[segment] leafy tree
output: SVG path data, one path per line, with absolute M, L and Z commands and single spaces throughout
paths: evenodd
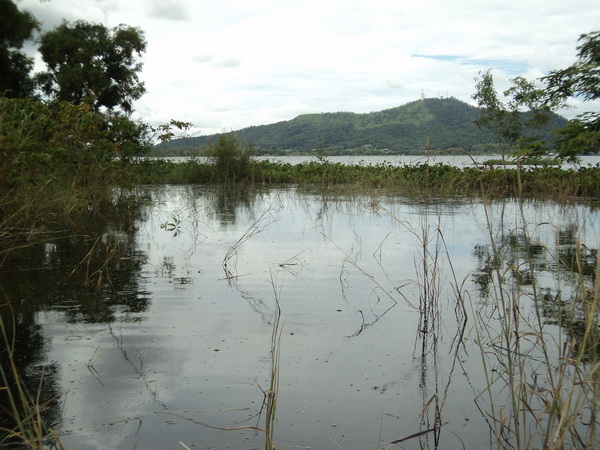
M 580 96 L 586 101 L 595 100 L 600 98 L 600 31 L 595 31 L 587 34 L 581 35 L 579 39 L 580 44 L 577 48 L 578 52 L 578 60 L 568 68 L 551 72 L 546 76 L 541 79 L 547 83 L 550 98 L 558 98 L 566 100 L 569 97 Z
M 499 141 L 502 157 L 504 160 L 507 147 L 513 145 L 520 136 L 520 119 L 518 111 L 510 111 L 504 103 L 498 98 L 498 94 L 494 85 L 493 76 L 490 69 L 480 74 L 480 78 L 476 80 L 476 93 L 472 96 L 477 102 L 480 109 L 480 117 L 473 122 L 480 128 L 490 130 L 496 137 Z
M 541 79 L 548 84 L 547 95 L 548 102 L 565 102 L 570 97 L 578 97 L 586 101 L 594 101 L 600 99 L 600 30 L 579 36 L 580 44 L 577 48 L 578 59 L 574 64 L 565 69 L 554 71 Z M 577 155 L 587 153 L 600 153 L 600 112 L 587 112 L 570 121 L 568 125 L 559 131 L 557 140 L 559 156 L 569 159 L 576 159 Z
M 32 39 L 34 34 L 39 28 L 39 23 L 28 11 L 20 11 L 14 2 L 10 0 L 0 0 L 0 95 L 16 98 L 30 96 L 33 92 L 34 84 L 29 74 L 33 66 L 33 61 L 21 52 L 24 42 Z
M 478 101 L 482 114 L 475 124 L 493 131 L 501 141 L 518 149 L 515 155 L 529 157 L 544 154 L 547 150 L 539 140 L 523 133 L 523 126 L 536 129 L 547 123 L 551 117 L 551 112 L 565 106 L 569 97 L 577 97 L 587 101 L 594 101 L 600 99 L 600 30 L 580 36 L 577 62 L 565 69 L 553 71 L 539 81 L 545 85 L 545 89 L 539 89 L 531 82 L 520 76 L 512 80 L 513 86 L 503 94 L 511 99 L 505 104 L 498 99 L 490 71 L 484 72 L 476 85 L 476 92 L 472 97 Z M 556 143 L 559 157 L 575 161 L 580 154 L 600 153 L 600 112 L 587 112 L 572 120 L 556 131 Z M 521 117 L 522 109 L 528 112 Z
M 53 98 L 77 105 L 84 103 L 90 104 L 94 111 L 99 111 L 103 108 L 111 112 L 119 107 L 126 115 L 133 111 L 132 103 L 145 93 L 144 84 L 137 79 L 143 65 L 136 59 L 147 49 L 143 31 L 137 28 L 121 25 L 110 30 L 103 25 L 79 21 L 72 24 L 65 22 L 55 29 L 42 34 L 39 50 L 49 70 L 38 75 L 37 79 L 44 93 Z
M 512 86 L 502 93 L 509 99 L 506 103 L 499 99 L 490 69 L 481 75 L 476 84 L 476 93 L 472 96 L 478 103 L 480 110 L 480 117 L 474 121 L 478 127 L 489 130 L 498 138 L 503 160 L 508 149 L 516 149 L 515 157 L 537 157 L 546 152 L 544 147 L 535 133 L 550 121 L 553 111 L 557 105 L 552 101 L 548 101 L 545 91 L 536 87 L 534 83 L 527 80 L 521 76 L 511 79 Z
M 44 102 L 37 99 L 14 99 L 0 98 L 0 195 L 12 188 L 21 189 L 29 185 L 43 186 L 50 182 L 76 185 L 89 183 L 101 170 L 101 164 L 111 161 L 118 149 L 105 126 L 105 119 L 101 114 L 92 112 L 88 105 L 73 105 L 66 102 Z

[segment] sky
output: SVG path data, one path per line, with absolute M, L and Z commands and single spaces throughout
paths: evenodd
M 19 8 L 31 11 L 47 31 L 66 21 L 84 20 L 103 24 L 110 28 L 123 24 L 142 28 L 148 44 L 140 77 L 148 92 L 135 103 L 135 117 L 153 125 L 165 123 L 171 119 L 192 122 L 195 135 L 213 134 L 292 119 L 303 113 L 344 112 L 366 113 L 391 108 L 425 97 L 453 97 L 472 104 L 476 76 L 491 68 L 499 92 L 509 87 L 509 80 L 519 74 L 533 80 L 575 63 L 578 36 L 600 29 L 600 4 L 594 0 L 359 0 L 22 0 L 17 2 Z M 560 111 L 569 118 L 585 111 L 600 110 L 600 106 L 573 99 L 571 109 Z M 36 70 L 44 70 L 39 54 L 36 58 Z

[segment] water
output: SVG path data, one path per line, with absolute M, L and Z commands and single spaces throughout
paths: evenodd
M 490 429 L 477 401 L 485 387 L 480 351 L 474 342 L 473 314 L 490 317 L 490 329 L 495 329 L 486 264 L 491 248 L 485 208 L 481 201 L 464 199 L 425 201 L 395 197 L 342 197 L 320 191 L 302 192 L 294 188 L 250 191 L 187 186 L 141 188 L 138 194 L 146 200 L 129 221 L 112 223 L 83 234 L 14 253 L 14 261 L 1 272 L 3 290 L 16 309 L 19 364 L 33 387 L 44 371 L 43 399 L 57 398 L 44 413 L 57 428 L 67 449 L 143 449 L 190 448 L 264 448 L 264 434 L 250 427 L 264 428 L 263 392 L 269 389 L 273 324 L 277 301 L 281 309 L 279 377 L 280 381 L 274 438 L 278 448 L 351 449 L 409 448 L 490 448 Z M 588 204 L 560 205 L 549 202 L 526 202 L 524 223 L 516 201 L 499 201 L 488 207 L 493 239 L 507 240 L 506 266 L 516 266 L 524 251 L 518 241 L 526 231 L 543 251 L 534 257 L 540 287 L 568 295 L 577 278 L 556 262 L 558 253 L 572 248 L 578 238 L 588 249 L 597 249 L 600 231 L 597 209 Z M 437 433 L 427 433 L 395 445 L 389 443 L 432 427 L 436 399 L 442 426 Z M 101 257 L 80 264 L 94 248 Z M 460 309 L 457 292 L 464 296 L 466 312 Z

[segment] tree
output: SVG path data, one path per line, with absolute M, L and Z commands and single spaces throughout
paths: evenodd
M 565 69 L 550 72 L 547 76 L 541 79 L 547 84 L 547 101 L 552 102 L 566 102 L 569 97 L 576 97 L 581 98 L 585 101 L 594 101 L 600 99 L 600 30 L 579 36 L 578 60 L 572 65 Z M 579 154 L 600 152 L 600 112 L 586 112 L 571 120 L 567 126 L 559 131 L 557 140 L 559 156 L 571 160 L 576 159 Z
M 523 126 L 535 130 L 549 121 L 552 112 L 560 108 L 565 107 L 569 98 L 576 97 L 588 102 L 600 99 L 600 30 L 579 36 L 578 60 L 566 69 L 553 71 L 538 81 L 546 86 L 542 90 L 535 87 L 534 83 L 520 77 L 513 79 L 513 86 L 503 93 L 510 99 L 506 104 L 498 100 L 490 71 L 484 72 L 477 81 L 474 97 L 481 108 L 481 115 L 476 124 L 495 133 L 503 145 L 509 144 L 517 149 L 517 156 L 538 156 L 548 151 L 538 139 L 523 133 Z M 556 130 L 555 144 L 560 158 L 576 161 L 578 154 L 600 153 L 600 112 L 586 112 L 569 121 L 563 128 Z M 521 117 L 523 109 L 526 113 Z
M 33 92 L 34 84 L 29 74 L 33 66 L 33 61 L 24 54 L 21 50 L 25 42 L 32 39 L 35 33 L 39 28 L 39 23 L 28 11 L 20 11 L 14 2 L 10 0 L 0 0 L 0 95 L 15 98 L 29 97 Z
M 549 98 L 559 98 L 565 100 L 569 97 L 573 97 L 577 96 L 581 97 L 586 101 L 596 100 L 600 98 L 600 31 L 596 31 L 590 33 L 581 35 L 579 39 L 580 44 L 577 48 L 577 52 L 578 60 L 568 68 L 551 72 L 541 79 L 547 83 Z
M 137 28 L 123 25 L 108 30 L 104 25 L 78 21 L 71 25 L 67 22 L 42 35 L 39 49 L 43 59 L 48 67 L 48 71 L 38 74 L 37 79 L 44 93 L 51 97 L 77 105 L 84 103 L 89 104 L 95 112 L 105 108 L 109 113 L 119 107 L 128 116 L 133 110 L 133 102 L 141 97 L 145 92 L 144 84 L 137 79 L 143 65 L 135 59 L 147 49 L 143 31 Z
M 556 105 L 548 101 L 544 90 L 537 88 L 535 84 L 520 76 L 511 79 L 512 86 L 502 94 L 509 99 L 506 103 L 501 101 L 494 86 L 493 76 L 489 70 L 481 74 L 476 84 L 476 93 L 472 96 L 478 103 L 480 110 L 480 117 L 474 121 L 478 127 L 488 129 L 497 137 L 503 160 L 508 149 L 516 149 L 516 157 L 538 157 L 546 151 L 537 134 L 540 128 L 547 124 L 552 116 L 552 112 Z
M 480 78 L 476 80 L 476 93 L 472 96 L 477 102 L 480 109 L 480 117 L 473 122 L 480 128 L 490 130 L 498 139 L 501 151 L 502 159 L 505 159 L 506 150 L 516 142 L 520 135 L 521 130 L 520 119 L 518 112 L 508 110 L 506 105 L 499 99 L 494 84 L 493 76 L 490 69 L 480 74 Z

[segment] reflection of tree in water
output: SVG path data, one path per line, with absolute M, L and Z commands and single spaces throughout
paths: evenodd
M 139 285 L 139 276 L 145 257 L 136 247 L 134 227 L 129 226 L 130 218 L 114 218 L 112 228 L 102 221 L 90 223 L 88 228 L 77 235 L 64 235 L 46 242 L 11 251 L 0 270 L 0 284 L 3 296 L 0 314 L 10 340 L 14 337 L 14 365 L 34 400 L 39 396 L 40 411 L 45 424 L 60 424 L 60 406 L 56 364 L 46 362 L 45 338 L 37 315 L 42 311 L 60 311 L 69 322 L 114 322 L 117 318 L 115 314 L 132 313 L 135 321 L 138 313 L 148 309 L 149 300 Z M 6 380 L 1 380 L 3 387 L 10 387 L 14 393 L 15 381 L 10 375 L 11 367 L 7 343 L 0 345 L 0 362 L 3 374 L 9 374 Z M 2 407 L 7 405 L 7 389 L 0 391 L 0 427 L 11 429 L 14 425 L 13 414 Z M 119 224 L 125 224 L 125 231 L 120 231 Z
M 45 361 L 44 339 L 34 313 L 30 312 L 15 313 L 13 318 L 7 303 L 3 303 L 0 312 L 7 331 L 7 336 L 14 337 L 14 350 L 11 361 L 9 350 L 4 343 L 0 348 L 0 362 L 2 373 L 0 380 L 3 389 L 0 390 L 0 430 L 9 430 L 16 428 L 17 423 L 14 419 L 15 413 L 11 405 L 9 394 L 12 393 L 19 417 L 23 418 L 32 413 L 30 406 L 37 404 L 41 406 L 39 410 L 44 424 L 56 424 L 60 422 L 61 413 L 58 403 L 53 400 L 59 397 L 57 382 L 58 369 L 56 363 Z M 27 405 L 22 403 L 18 394 L 17 384 L 13 370 L 20 374 L 24 386 L 30 394 Z M 0 442 L 9 449 L 13 443 L 15 448 L 23 448 L 18 439 L 12 439 L 4 440 L 5 433 L 0 431 Z
M 207 208 L 210 214 L 211 212 L 216 215 L 222 225 L 229 224 L 235 224 L 237 219 L 238 214 L 242 211 L 253 211 L 253 206 L 256 199 L 260 192 L 258 189 L 251 189 L 233 184 L 218 185 L 213 189 L 206 192 Z
M 495 272 L 497 268 L 505 283 L 518 289 L 528 286 L 532 289 L 533 300 L 537 301 L 546 324 L 558 325 L 565 329 L 569 337 L 574 339 L 575 346 L 580 342 L 586 331 L 586 305 L 594 301 L 592 289 L 596 282 L 598 255 L 597 249 L 590 249 L 579 242 L 580 231 L 578 225 L 571 223 L 560 229 L 556 229 L 556 249 L 550 249 L 527 236 L 523 230 L 515 230 L 507 235 L 494 251 L 491 246 L 478 244 L 474 246 L 473 254 L 478 262 L 477 270 L 472 276 L 482 300 L 490 298 L 495 281 Z M 549 274 L 551 280 L 562 279 L 560 286 L 544 286 L 540 284 L 544 274 Z M 600 343 L 600 330 L 595 324 L 590 331 L 598 336 L 594 341 Z M 596 348 L 596 353 L 600 353 L 600 348 Z
M 125 233 L 109 231 L 96 237 L 84 236 L 71 236 L 56 240 L 50 244 L 35 245 L 13 253 L 6 267 L 0 274 L 0 280 L 16 311 L 34 311 L 58 309 L 64 312 L 69 319 L 78 322 L 110 322 L 114 320 L 114 306 L 124 306 L 126 312 L 140 312 L 147 309 L 148 300 L 139 289 L 138 278 L 145 256 L 135 248 L 135 240 L 132 231 Z
M 579 243 L 578 230 L 575 224 L 558 231 L 557 241 L 559 261 L 559 265 L 567 271 L 576 274 L 582 274 L 591 277 L 592 281 L 595 281 L 597 260 L 597 249 L 589 249 L 584 245 Z

